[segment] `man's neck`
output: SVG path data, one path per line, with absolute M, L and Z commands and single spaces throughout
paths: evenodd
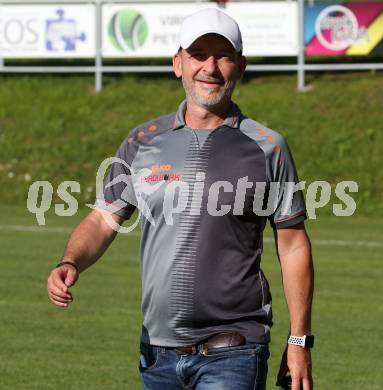
M 187 99 L 186 104 L 185 118 L 185 122 L 188 127 L 195 129 L 214 129 L 220 126 L 225 120 L 230 110 L 231 106 L 231 102 L 230 100 L 218 108 L 217 109 L 207 110 L 207 109 L 197 105 L 192 102 L 191 99 Z

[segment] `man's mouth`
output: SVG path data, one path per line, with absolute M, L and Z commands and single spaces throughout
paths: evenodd
M 206 88 L 211 88 L 223 86 L 224 82 L 220 80 L 210 80 L 196 79 L 197 82 L 202 86 Z

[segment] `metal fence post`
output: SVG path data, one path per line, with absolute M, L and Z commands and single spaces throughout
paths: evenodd
M 102 65 L 103 67 L 102 60 L 102 9 L 101 11 L 102 4 L 100 0 L 96 1 L 96 46 L 95 69 L 95 90 L 98 94 L 102 89 L 102 76 L 103 78 L 102 70 L 103 72 Z
M 297 73 L 298 80 L 298 84 L 297 86 L 299 91 L 303 91 L 305 88 L 305 55 L 304 51 L 305 47 L 304 42 L 304 0 L 298 0 L 298 60 L 298 75 Z

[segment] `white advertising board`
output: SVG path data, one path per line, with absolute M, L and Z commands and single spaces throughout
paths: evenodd
M 200 8 L 215 7 L 215 4 L 197 3 L 177 3 L 159 4 L 121 3 L 117 4 L 104 4 L 102 10 L 102 34 L 103 56 L 109 58 L 132 57 L 170 57 L 177 51 L 178 33 L 183 19 Z M 250 56 L 296 56 L 298 52 L 298 11 L 297 2 L 291 1 L 289 2 L 250 2 L 228 3 L 223 10 L 236 19 L 241 29 L 244 43 L 244 54 Z
M 298 52 L 298 5 L 296 1 L 287 1 L 283 2 L 258 2 L 252 3 L 248 2 L 228 3 L 225 10 L 237 21 L 241 30 L 243 36 L 244 54 L 250 56 L 297 56 Z
M 72 5 L 56 4 L 54 5 L 6 5 L 0 6 L 0 57 L 7 58 L 90 58 L 95 56 L 95 39 L 96 35 L 95 20 L 95 5 Z
M 134 3 L 113 5 L 105 4 L 102 9 L 102 44 L 104 57 L 168 57 L 173 55 L 177 50 L 178 33 L 183 20 L 188 15 L 202 8 L 213 7 L 211 5 L 192 3 L 188 4 L 182 3 L 142 4 Z

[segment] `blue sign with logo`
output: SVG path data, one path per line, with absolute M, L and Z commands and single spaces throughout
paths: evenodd
M 46 49 L 49 51 L 75 51 L 76 47 L 77 41 L 82 41 L 83 43 L 86 39 L 86 35 L 84 32 L 80 33 L 77 33 L 77 23 L 75 19 L 64 18 L 64 9 L 57 9 L 56 12 L 59 18 L 53 19 L 48 19 L 46 22 Z

